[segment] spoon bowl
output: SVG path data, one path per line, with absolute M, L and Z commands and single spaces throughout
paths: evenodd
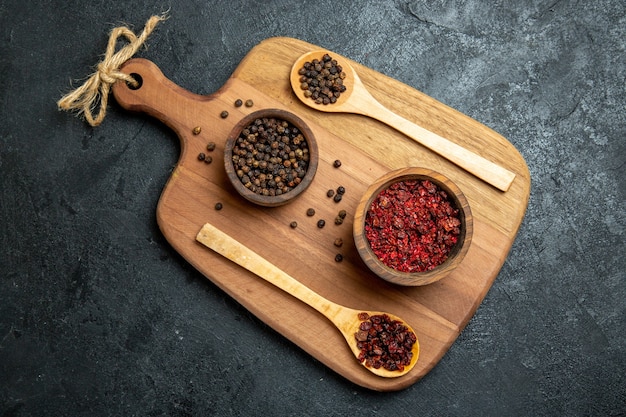
M 301 86 L 299 70 L 303 67 L 306 62 L 311 62 L 315 59 L 319 59 L 328 52 L 320 50 L 309 52 L 304 54 L 297 59 L 293 65 L 290 74 L 290 82 L 293 90 L 297 97 L 305 104 L 315 109 L 326 112 L 347 113 L 358 113 L 357 109 L 352 106 L 354 101 L 349 98 L 356 92 L 362 92 L 366 90 L 358 76 L 351 66 L 344 62 L 340 64 L 346 76 L 342 81 L 346 89 L 337 99 L 335 103 L 326 105 L 322 104 L 318 104 L 312 99 L 305 96 L 305 90 Z
M 511 185 L 515 177 L 514 173 L 459 145 L 399 116 L 378 102 L 369 92 L 347 59 L 324 49 L 306 53 L 297 58 L 292 67 L 290 75 L 290 83 L 295 94 L 302 103 L 317 110 L 325 112 L 351 113 L 363 115 L 379 121 L 397 130 L 422 145 L 491 185 L 502 191 L 507 191 Z M 306 62 L 310 62 L 314 59 L 320 59 L 324 54 L 328 54 L 337 60 L 346 76 L 343 82 L 346 89 L 337 99 L 336 103 L 328 104 L 319 104 L 310 98 L 305 96 L 305 92 L 301 87 L 299 70 L 303 67 Z
M 363 320 L 358 316 L 366 312 L 368 316 L 386 315 L 392 320 L 401 322 L 406 327 L 406 331 L 416 334 L 412 328 L 402 319 L 392 314 L 383 312 L 351 309 L 328 300 L 313 291 L 265 259 L 230 236 L 210 224 L 205 224 L 197 235 L 196 240 L 214 251 L 239 265 L 300 300 L 318 311 L 334 324 L 343 336 L 353 354 L 364 367 L 375 375 L 388 378 L 399 377 L 411 371 L 417 362 L 419 354 L 419 342 L 417 341 L 412 345 L 410 362 L 401 370 L 389 370 L 382 367 L 375 368 L 358 359 L 361 353 L 356 337 Z

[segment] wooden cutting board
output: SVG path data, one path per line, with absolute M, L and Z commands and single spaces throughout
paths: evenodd
M 389 391 L 406 388 L 427 374 L 443 356 L 473 315 L 494 281 L 507 256 L 526 210 L 530 189 L 529 171 L 521 155 L 505 138 L 476 121 L 408 86 L 354 62 L 350 61 L 366 86 L 379 101 L 400 115 L 517 173 L 512 186 L 504 194 L 383 124 L 358 115 L 321 113 L 301 104 L 290 89 L 289 71 L 297 56 L 320 47 L 291 38 L 270 38 L 254 47 L 222 88 L 208 96 L 195 95 L 170 82 L 152 62 L 142 59 L 129 60 L 122 71 L 142 77 L 141 88 L 133 90 L 119 82 L 113 89 L 116 100 L 127 110 L 149 113 L 173 129 L 182 142 L 180 159 L 164 189 L 157 208 L 157 219 L 162 232 L 173 247 L 200 272 L 267 324 L 330 368 L 354 383 L 374 390 Z M 457 183 L 468 199 L 474 218 L 474 234 L 471 246 L 463 262 L 450 276 L 436 283 L 422 287 L 401 287 L 384 282 L 369 272 L 358 256 L 352 239 L 352 219 L 359 200 L 369 184 L 390 170 L 408 166 L 421 166 L 439 171 Z M 237 239 L 324 297 L 349 307 L 391 312 L 405 319 L 416 331 L 421 347 L 420 357 L 414 369 L 403 377 L 381 378 L 370 373 L 356 361 L 341 335 L 324 317 L 309 307 L 198 243 L 194 238 L 205 223 L 211 223 Z M 314 132 L 319 146 L 320 160 L 316 177 L 308 190 L 291 204 L 276 208 L 263 208 L 252 204 L 237 195 L 227 180 L 223 164 L 223 144 L 232 127 L 245 115 L 262 108 L 277 108 L 291 111 L 303 119 Z M 347 191 L 339 204 L 326 196 L 326 191 L 343 185 Z M 343 225 L 334 225 L 334 219 L 341 208 L 349 213 Z M 197 159 L 200 152 L 212 156 L 213 162 L 208 164 Z M 254 101 L 252 107 L 233 105 L 237 99 Z M 332 244 L 339 236 L 345 243 L 340 249 Z M 216 142 L 216 149 L 210 153 L 206 147 L 209 142 Z M 315 225 L 320 218 L 326 220 L 326 226 L 320 229 Z M 315 217 L 306 216 L 307 208 L 315 208 Z M 337 158 L 343 163 L 339 169 L 332 166 Z M 337 252 L 344 256 L 343 262 L 335 262 Z M 220 116 L 223 110 L 230 114 L 225 119 Z M 289 226 L 293 220 L 299 224 L 295 229 Z M 221 210 L 214 209 L 217 202 L 224 206 Z

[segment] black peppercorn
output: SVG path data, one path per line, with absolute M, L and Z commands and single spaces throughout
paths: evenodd
M 223 204 L 220 202 L 219 202 L 215 204 L 215 210 L 219 210 L 218 211 L 222 209 L 223 208 Z
M 244 102 L 240 99 L 237 99 L 234 104 L 236 108 L 237 107 L 241 107 L 243 103 Z
M 337 189 L 337 193 L 343 195 L 345 192 L 345 187 L 341 186 L 340 185 Z
M 292 221 L 290 224 L 290 227 L 295 229 L 296 227 L 297 229 L 297 225 L 298 225 L 296 221 Z
M 337 203 L 341 201 L 342 199 L 342 194 L 336 194 L 333 198 L 333 200 Z
M 341 262 L 343 259 L 343 255 L 341 254 L 337 254 L 335 257 L 335 261 L 337 262 Z
M 312 208 L 310 208 L 306 211 L 306 215 L 310 217 L 315 215 L 315 210 Z
M 330 189 L 327 192 L 327 197 L 333 197 L 334 193 L 335 194 L 334 190 Z
M 213 159 L 212 157 L 207 155 L 204 160 L 205 163 L 208 164 L 212 163 Z
M 335 103 L 342 93 L 347 90 L 342 81 L 346 78 L 346 74 L 343 70 L 342 66 L 328 54 L 324 54 L 321 59 L 314 59 L 303 64 L 303 67 L 299 69 L 298 74 L 302 76 L 300 78 L 300 87 L 303 91 L 304 96 L 313 100 L 318 104 L 323 104 L 325 105 Z
M 248 107 L 252 107 L 254 103 L 253 100 L 249 99 L 247 101 L 246 99 L 245 106 Z
M 325 220 L 321 219 L 317 222 L 317 227 L 319 228 L 323 228 L 325 225 Z
M 226 112 L 225 110 L 221 112 L 220 115 L 221 118 L 227 118 L 229 114 L 227 110 Z
M 199 161 L 204 161 L 206 157 L 207 156 L 203 153 L 199 153 L 197 158 L 198 158 Z
M 306 174 L 310 158 L 308 144 L 306 139 L 299 129 L 287 121 L 275 118 L 257 118 L 250 124 L 243 128 L 236 140 L 232 150 L 232 161 L 238 176 L 245 187 L 257 194 L 274 196 L 281 195 L 290 191 L 301 183 Z
M 341 238 L 336 238 L 334 242 L 334 246 L 339 247 L 341 247 L 343 244 L 343 239 Z
M 207 150 L 211 152 L 211 151 L 215 150 L 216 145 L 215 142 L 209 142 L 207 145 Z
M 343 219 L 347 216 L 347 214 L 346 210 L 340 210 L 338 214 L 338 218 L 339 217 Z
M 335 168 L 339 168 L 342 164 L 340 160 L 335 160 L 333 164 L 333 165 Z

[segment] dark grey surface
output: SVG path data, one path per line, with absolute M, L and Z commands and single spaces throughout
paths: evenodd
M 205 1 L 171 4 L 163 1 L 65 2 L 3 0 L 0 9 L 0 416 L 45 415 L 267 415 L 296 416 L 349 415 L 534 415 L 623 415 L 626 411 L 625 217 L 626 105 L 626 6 L 622 0 L 578 1 L 393 1 L 371 2 Z M 70 88 L 70 80 L 86 76 L 104 52 L 109 30 L 123 22 L 140 31 L 148 17 L 168 9 L 172 17 L 159 26 L 139 55 L 155 61 L 169 78 L 190 91 L 206 95 L 220 88 L 252 46 L 271 36 L 293 36 L 333 50 L 416 88 L 486 124 L 509 139 L 525 157 L 533 180 L 527 215 L 501 273 L 472 320 L 441 362 L 423 380 L 401 392 L 384 394 L 367 391 L 344 380 L 259 321 L 189 266 L 166 242 L 157 228 L 154 212 L 159 195 L 178 157 L 178 141 L 172 132 L 154 120 L 124 112 L 113 103 L 102 126 L 93 129 L 69 114 L 57 111 L 55 102 Z

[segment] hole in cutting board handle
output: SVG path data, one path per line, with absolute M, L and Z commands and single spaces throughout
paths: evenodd
M 131 73 L 130 76 L 138 83 L 136 84 L 138 85 L 134 86 L 129 83 L 127 83 L 128 88 L 132 90 L 138 90 L 142 87 L 143 83 L 143 79 L 140 74 L 135 73 Z

